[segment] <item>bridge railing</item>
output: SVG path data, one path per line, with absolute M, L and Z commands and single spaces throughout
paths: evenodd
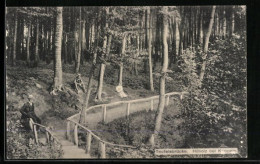
M 73 120 L 67 119 L 67 129 L 66 136 L 68 140 L 74 142 L 75 146 L 79 146 L 79 138 L 78 133 L 79 135 L 79 130 L 77 129 L 81 128 L 83 129 L 86 135 L 86 154 L 90 154 L 91 152 L 92 140 L 94 140 L 98 142 L 99 144 L 99 149 L 98 147 L 99 153 L 99 157 L 102 158 L 106 158 L 106 147 L 110 146 L 111 147 L 128 148 L 135 149 L 137 148 L 133 146 L 116 144 L 108 142 L 102 139 L 91 131 L 91 130 L 84 126 Z
M 39 142 L 38 132 L 40 131 L 40 130 L 38 131 L 37 128 L 38 127 L 42 127 L 40 128 L 44 129 L 45 136 L 46 142 L 46 143 L 51 144 L 56 143 L 60 145 L 61 145 L 59 141 L 50 130 L 49 128 L 43 125 L 36 123 L 30 118 L 29 123 L 31 130 L 33 131 L 35 143 L 38 144 Z
M 155 110 L 159 101 L 159 96 L 154 96 L 152 97 L 139 99 L 135 100 L 121 101 L 108 104 L 102 104 L 90 107 L 86 110 L 85 117 L 86 118 L 90 113 L 100 114 L 101 117 L 99 119 L 95 118 L 95 121 L 100 122 L 100 121 L 107 122 L 112 121 L 114 117 L 116 112 L 118 118 L 118 116 L 120 110 L 121 114 L 120 117 L 125 117 L 123 116 L 129 117 L 129 115 L 133 113 L 138 111 L 145 110 L 145 109 L 142 108 L 138 110 L 134 110 L 138 107 L 138 103 L 146 103 L 146 110 L 149 108 L 151 110 Z M 90 155 L 92 139 L 96 140 L 99 144 L 99 154 L 100 158 L 106 158 L 106 147 L 108 146 L 113 147 L 137 149 L 133 146 L 116 144 L 105 141 L 95 134 L 93 132 L 88 126 L 88 128 L 84 126 L 79 123 L 79 119 L 80 113 L 79 113 L 67 118 L 67 130 L 66 135 L 68 140 L 72 141 L 75 145 L 79 146 L 79 138 L 78 133 L 79 133 L 78 129 L 81 128 L 86 132 L 86 153 Z M 172 96 L 176 95 L 180 96 L 181 100 L 186 93 L 187 95 L 187 92 L 173 92 L 165 94 L 165 106 L 169 105 L 170 99 Z M 118 106 L 122 107 L 119 111 L 118 109 Z M 125 110 L 122 106 L 126 106 Z M 132 108 L 130 107 L 133 106 Z

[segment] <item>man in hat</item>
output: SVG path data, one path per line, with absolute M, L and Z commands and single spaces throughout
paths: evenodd
M 29 95 L 28 98 L 28 102 L 26 102 L 20 110 L 21 114 L 22 114 L 21 118 L 21 122 L 26 129 L 29 129 L 30 128 L 29 123 L 30 118 L 35 122 L 41 124 L 41 122 L 40 118 L 36 116 L 34 109 L 34 103 L 32 102 L 33 96 L 34 95 Z
M 85 87 L 85 86 L 81 78 L 81 74 L 78 73 L 74 81 L 74 82 L 76 89 L 77 94 L 79 90 L 78 86 L 79 87 L 83 90 L 84 94 L 86 90 Z

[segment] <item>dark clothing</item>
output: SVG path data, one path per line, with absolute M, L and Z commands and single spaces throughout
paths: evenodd
M 85 87 L 83 83 L 83 82 L 79 76 L 78 75 L 74 81 L 77 94 L 79 89 L 78 87 L 80 87 L 83 91 L 84 93 L 85 91 Z
M 22 115 L 21 117 L 21 121 L 26 128 L 30 127 L 29 126 L 29 120 L 31 117 L 33 121 L 37 123 L 41 124 L 41 122 L 40 118 L 37 117 L 34 111 L 34 106 L 33 102 L 32 105 L 28 102 L 24 104 L 20 111 Z

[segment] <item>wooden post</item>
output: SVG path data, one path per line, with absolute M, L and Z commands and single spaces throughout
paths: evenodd
M 168 95 L 166 99 L 166 106 L 168 106 L 169 105 L 169 101 L 170 95 Z
M 34 128 L 33 132 L 34 130 L 35 143 L 38 144 L 38 137 L 36 125 L 33 125 L 33 130 Z
M 106 158 L 106 152 L 105 147 L 105 143 L 104 143 L 100 141 L 99 144 L 100 142 L 100 158 Z
M 91 133 L 87 132 L 87 140 L 86 145 L 87 143 L 86 148 L 86 153 L 89 154 L 90 154 L 91 145 L 92 135 Z
M 47 130 L 47 128 L 45 132 L 46 132 L 46 143 L 49 143 L 49 132 Z
M 103 123 L 107 122 L 106 121 L 106 105 L 104 105 L 103 108 Z
M 75 145 L 79 146 L 78 145 L 78 126 L 79 125 L 75 124 L 74 133 L 74 137 Z
M 128 103 L 127 106 L 127 117 L 129 117 L 130 111 L 130 103 Z
M 87 115 L 85 110 L 84 115 L 84 120 L 85 118 L 84 122 L 86 125 L 86 119 Z M 83 109 L 83 111 L 84 111 L 84 110 Z
M 30 117 L 29 121 L 29 125 L 32 131 L 34 130 L 33 127 L 33 121 Z
M 153 111 L 153 99 L 151 99 L 151 111 Z
M 70 140 L 70 122 L 71 121 L 67 120 L 67 130 L 66 137 L 67 135 L 67 140 Z

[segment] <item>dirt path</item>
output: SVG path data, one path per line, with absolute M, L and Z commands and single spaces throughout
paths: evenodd
M 107 123 L 119 118 L 125 117 L 127 112 L 127 105 L 125 104 L 119 104 L 119 105 L 111 107 L 107 107 L 107 114 L 106 121 Z M 97 112 L 95 113 L 87 112 L 87 116 L 86 118 L 87 122 L 87 126 L 94 131 L 99 129 L 96 129 L 96 125 L 103 120 L 103 112 L 102 108 L 99 109 L 93 109 Z M 146 110 L 150 110 L 151 105 L 150 101 L 144 101 L 146 102 L 132 103 L 131 102 L 130 110 L 129 114 L 131 118 L 131 114 L 137 112 Z M 153 105 L 153 109 L 156 110 L 158 106 L 159 100 L 160 99 L 154 99 Z M 170 99 L 169 104 L 170 104 L 174 101 L 174 97 L 170 97 Z M 79 117 L 75 117 L 74 121 L 75 120 L 79 120 Z

